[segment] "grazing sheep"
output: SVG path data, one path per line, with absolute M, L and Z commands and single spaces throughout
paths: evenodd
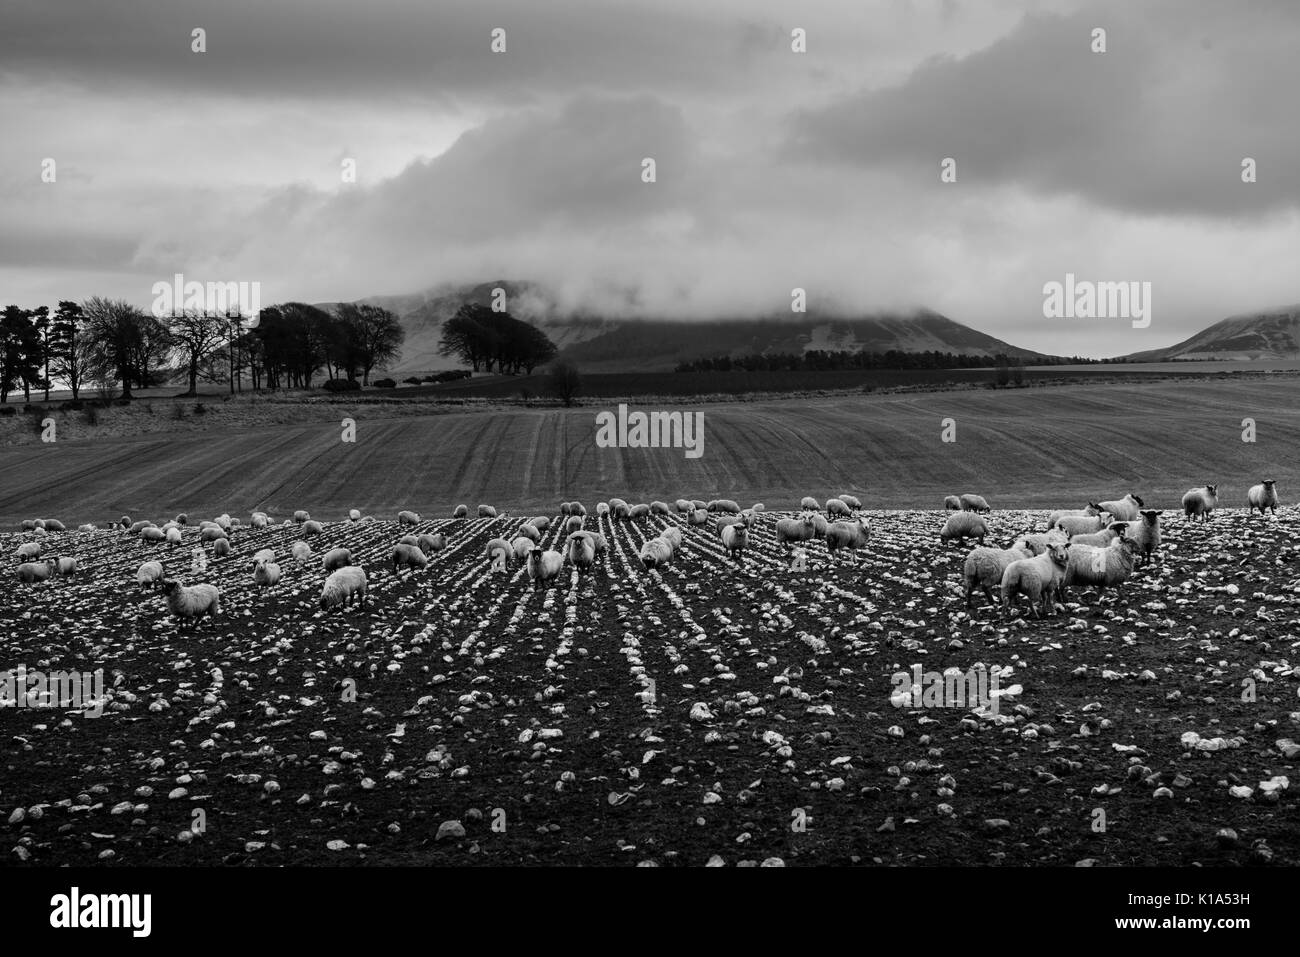
M 564 524 L 564 531 L 566 535 L 570 535 L 575 532 L 582 530 L 584 526 L 584 521 L 582 517 L 577 515 L 570 515 L 566 520 Z
M 1047 524 L 1049 529 L 1055 527 L 1060 519 L 1067 516 L 1096 517 L 1100 515 L 1104 510 L 1097 504 L 1089 502 L 1085 509 L 1072 509 L 1054 510 L 1049 515 Z
M 1045 533 L 1036 533 L 1028 532 L 1016 539 L 1010 548 L 1027 548 L 1033 556 L 1039 555 L 1046 551 L 1051 544 L 1069 544 L 1070 539 L 1060 528 L 1054 528 Z
M 650 504 L 650 511 L 652 515 L 659 515 L 666 516 L 670 514 L 670 509 L 666 502 L 658 501 L 652 501 Z
M 300 562 L 305 562 L 312 557 L 313 553 L 309 544 L 302 541 L 295 541 L 291 548 L 291 554 L 294 559 Z
M 540 542 L 543 534 L 533 525 L 526 523 L 517 530 L 517 536 L 525 537 L 535 543 Z
M 150 542 L 160 542 L 166 539 L 167 533 L 160 527 L 153 526 L 142 529 L 139 535 L 141 541 Z M 175 528 L 171 531 L 177 531 Z
M 629 518 L 634 519 L 644 518 L 650 516 L 650 505 L 642 503 L 630 507 Z
M 490 505 L 480 504 L 478 507 L 478 517 L 483 518 L 496 518 L 498 514 L 496 508 Z
M 188 514 L 182 512 L 177 515 L 173 521 L 180 526 L 184 526 L 188 524 Z
M 307 522 L 311 519 L 307 510 L 296 510 L 293 514 L 293 520 L 295 523 L 302 524 Z
M 608 545 L 604 535 L 598 532 L 587 532 L 591 537 L 596 550 L 597 555 L 605 554 L 608 550 Z
M 232 547 L 228 538 L 218 538 L 212 544 L 212 549 L 214 557 L 227 557 L 231 552 Z
M 320 535 L 324 533 L 322 524 L 316 521 L 309 520 L 302 523 L 301 534 L 303 538 Z
M 852 518 L 852 510 L 845 502 L 837 498 L 831 498 L 826 500 L 825 507 L 828 515 L 834 517 L 838 516 L 848 518 Z
M 549 528 L 552 520 L 546 516 L 536 516 L 527 522 L 541 532 L 546 532 Z
M 744 521 L 742 517 L 737 515 L 724 514 L 718 516 L 714 521 L 714 530 L 720 534 L 727 527 L 734 525 L 744 525 Z
M 1114 521 L 1136 521 L 1140 510 L 1145 505 L 1141 498 L 1130 492 L 1125 495 L 1122 499 L 1098 503 L 1098 508 L 1102 511 L 1110 513 Z
M 1006 569 L 1014 562 L 1035 556 L 1028 546 L 1016 542 L 1008 549 L 1001 549 L 981 546 L 973 549 L 966 557 L 963 568 L 963 575 L 965 587 L 965 606 L 970 609 L 972 594 L 977 586 L 983 591 L 990 604 L 996 606 L 998 602 L 993 593 L 992 588 L 1000 588 Z
M 128 516 L 124 515 L 119 518 L 118 523 L 125 529 L 130 529 L 133 524 L 131 518 Z M 147 522 L 143 524 L 152 524 Z
M 42 527 L 48 532 L 62 532 L 66 531 L 66 527 L 61 521 L 53 519 L 44 519 Z
M 686 514 L 694 510 L 693 504 L 690 500 L 682 499 L 677 499 L 674 504 L 676 509 L 679 514 Z
M 172 579 L 163 579 L 162 588 L 173 616 L 177 620 L 188 618 L 200 619 L 206 615 L 217 615 L 221 613 L 220 600 L 220 592 L 216 586 L 204 583 L 191 586 L 184 586 Z
M 33 583 L 50 579 L 55 575 L 56 571 L 55 561 L 47 560 L 40 562 L 26 562 L 19 565 L 17 569 L 17 577 L 21 583 Z
M 275 563 L 276 555 L 274 549 L 270 548 L 263 548 L 255 553 L 252 559 L 255 566 L 258 562 Z
M 978 539 L 982 546 L 985 537 L 988 533 L 987 523 L 974 511 L 965 510 L 953 512 L 949 515 L 940 533 L 941 542 L 946 543 L 951 540 L 962 540 L 969 537 Z
M 39 557 L 43 548 L 39 542 L 28 542 L 22 544 L 15 550 L 14 554 L 18 559 L 22 560 Z
M 453 519 L 463 519 L 468 518 L 468 506 L 464 504 L 460 504 L 455 507 L 452 516 Z
M 1261 484 L 1253 485 L 1248 492 L 1249 511 L 1253 515 L 1254 510 L 1258 508 L 1262 518 L 1266 507 L 1275 515 L 1278 503 L 1278 498 L 1275 488 L 1275 480 L 1263 480 Z
M 170 545 L 174 546 L 182 542 L 182 534 L 179 528 L 175 527 L 167 530 L 165 534 L 165 539 Z
M 219 527 L 214 525 L 203 526 L 200 532 L 200 538 L 201 542 L 206 543 L 227 538 L 227 533 Z M 144 535 L 142 530 L 141 535 Z
M 485 555 L 488 559 L 493 570 L 505 571 L 508 567 L 509 559 L 513 552 L 510 543 L 501 538 L 493 538 L 487 542 L 485 549 Z
M 741 510 L 739 505 L 734 500 L 720 500 L 709 502 L 706 506 L 706 511 L 719 512 L 729 514 L 738 515 Z
M 560 511 L 561 517 L 566 518 L 571 514 L 570 503 L 564 501 L 560 506 Z
M 842 494 L 837 498 L 851 509 L 855 510 L 859 510 L 863 507 L 861 501 L 855 496 L 848 494 Z
M 322 567 L 325 572 L 331 572 L 354 564 L 352 558 L 350 550 L 344 547 L 336 547 L 326 552 L 322 560 Z
M 1113 541 L 1124 536 L 1129 523 L 1124 521 L 1110 523 L 1105 529 L 1095 532 L 1075 535 L 1070 538 L 1070 544 L 1074 545 L 1079 544 L 1097 547 L 1106 547 Z
M 945 510 L 954 511 L 961 510 L 961 505 L 960 498 L 955 495 L 947 495 L 944 500 L 944 504 Z
M 277 584 L 281 577 L 281 570 L 279 565 L 265 559 L 260 559 L 254 564 L 253 575 L 254 583 L 259 586 L 271 586 Z
M 816 512 L 820 510 L 820 507 L 816 499 L 810 496 L 806 496 L 801 499 L 800 508 L 805 511 Z
M 776 538 L 778 544 L 788 546 L 797 543 L 811 540 L 815 534 L 815 525 L 811 514 L 805 514 L 798 518 L 783 518 L 778 520 L 776 524 Z
M 1020 594 L 1026 594 L 1035 618 L 1042 617 L 1039 610 L 1050 616 L 1056 615 L 1053 597 L 1065 575 L 1066 567 L 1070 559 L 1071 546 L 1057 543 L 1051 545 L 1042 555 L 1017 560 L 1010 563 L 1004 572 L 1001 583 L 1002 602 L 1004 614 L 1009 612 L 1013 599 Z
M 1208 484 L 1202 487 L 1189 490 L 1181 499 L 1185 517 L 1189 521 L 1197 517 L 1203 522 L 1208 521 L 1213 511 L 1217 506 L 1217 485 Z
M 1109 525 L 1109 514 L 1104 512 L 1096 516 L 1067 515 L 1058 519 L 1055 527 L 1072 537 L 1076 535 L 1087 534 L 1100 531 Z
M 408 534 L 400 537 L 398 544 L 403 544 L 413 546 L 413 547 L 418 546 L 418 540 L 416 535 L 412 534 Z
M 694 509 L 702 509 L 707 510 L 708 503 L 702 500 L 693 500 L 692 502 Z
M 361 605 L 365 606 L 368 584 L 366 574 L 363 568 L 352 564 L 332 572 L 325 581 L 319 601 L 319 606 L 323 611 L 340 606 L 347 607 L 355 596 Z
M 1068 566 L 1063 581 L 1058 584 L 1058 593 L 1064 602 L 1067 586 L 1075 584 L 1096 586 L 1100 598 L 1106 587 L 1114 587 L 1119 591 L 1119 586 L 1132 575 L 1138 543 L 1126 538 L 1118 538 L 1107 547 L 1101 548 L 1083 545 L 1070 547 Z
M 982 496 L 971 493 L 967 493 L 959 496 L 959 501 L 962 510 L 970 511 L 980 513 L 987 513 L 991 512 L 991 508 L 987 502 Z
M 702 526 L 708 523 L 709 519 L 708 512 L 704 509 L 695 509 L 687 516 L 687 523 L 691 526 Z
M 446 549 L 446 536 L 440 533 L 424 534 L 417 536 L 417 545 L 426 555 L 433 555 Z
M 417 525 L 420 521 L 420 517 L 418 513 L 407 510 L 398 512 L 397 519 L 399 526 L 404 525 Z
M 1150 562 L 1153 554 L 1157 553 L 1161 540 L 1160 510 L 1143 510 L 1140 514 L 1140 521 L 1129 523 L 1126 532 L 1126 537 L 1132 540 L 1136 545 L 1144 564 Z
M 97 530 L 95 525 L 89 523 L 78 526 L 78 531 L 84 533 L 91 533 Z
M 269 524 L 269 517 L 264 513 L 258 512 L 254 512 L 251 517 L 251 524 L 254 529 L 266 528 Z
M 78 559 L 74 557 L 59 557 L 55 559 L 55 571 L 57 575 L 64 576 L 74 576 L 79 567 Z
M 607 516 L 610 512 L 609 504 L 605 502 L 599 502 L 596 507 L 597 516 Z
M 22 531 L 27 532 L 33 531 L 37 527 L 36 520 L 22 520 L 20 527 Z
M 587 509 L 581 502 L 574 502 L 570 503 L 571 514 L 582 516 L 587 516 Z
M 680 528 L 676 526 L 670 526 L 662 531 L 658 537 L 666 541 L 671 545 L 675 552 L 681 548 L 682 544 L 682 534 Z
M 731 558 L 739 560 L 743 557 L 743 552 L 748 546 L 748 528 L 743 524 L 731 524 L 724 526 L 721 530 L 721 539 L 723 547 Z
M 511 550 L 513 555 L 516 560 L 522 561 L 526 560 L 528 556 L 537 545 L 536 541 L 526 536 L 521 535 L 514 538 L 511 542 Z
M 149 561 L 140 565 L 136 575 L 137 582 L 143 589 L 154 585 L 163 579 L 165 574 L 163 565 L 156 561 Z
M 821 540 L 825 538 L 829 527 L 829 523 L 825 517 L 819 512 L 814 512 L 810 514 L 814 527 L 814 538 Z
M 130 523 L 128 527 L 128 533 L 134 535 L 138 535 L 143 528 L 152 527 L 156 524 L 149 520 L 142 520 L 132 523 Z
M 674 550 L 672 543 L 661 537 L 646 540 L 640 551 L 638 557 L 643 567 L 648 570 L 666 565 L 673 558 Z
M 557 578 L 561 573 L 564 562 L 564 556 L 559 552 L 535 547 L 528 553 L 527 562 L 527 572 L 529 577 L 534 583 L 550 581 Z
M 757 502 L 751 506 L 751 510 L 757 513 L 765 512 L 766 508 L 765 504 L 761 502 Z
M 862 519 L 858 519 L 854 521 L 838 521 L 831 523 L 826 532 L 825 538 L 828 554 L 834 556 L 840 549 L 847 549 L 851 551 L 866 547 L 870 534 L 869 523 Z
M 592 534 L 580 531 L 572 534 L 566 539 L 564 556 L 566 561 L 576 567 L 580 572 L 589 569 L 594 565 L 596 556 L 596 547 Z
M 398 544 L 394 548 L 391 554 L 394 572 L 398 571 L 403 566 L 416 569 L 427 568 L 428 560 L 423 551 L 414 545 Z
M 626 501 L 616 498 L 609 499 L 609 507 L 614 520 L 628 520 L 631 516 L 631 507 Z

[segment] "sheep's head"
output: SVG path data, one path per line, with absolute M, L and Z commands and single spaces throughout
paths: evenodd
M 1211 496 L 1217 495 L 1217 485 L 1207 484 L 1206 489 Z
M 1268 490 L 1272 490 L 1273 486 L 1276 484 L 1276 480 L 1263 480 L 1263 484 Z
M 1118 537 L 1124 538 L 1128 527 L 1128 522 L 1113 522 L 1108 527 L 1109 530 L 1116 533 Z
M 1160 510 L 1144 510 L 1140 513 L 1148 526 L 1149 525 L 1155 525 L 1161 512 Z
M 1055 564 L 1064 567 L 1068 562 L 1068 550 L 1070 546 L 1064 543 L 1053 543 L 1048 546 L 1048 553 Z
M 180 588 L 180 583 L 172 579 L 163 578 L 160 584 L 163 592 L 169 595 L 176 591 Z
M 1139 507 L 1143 507 L 1145 503 L 1141 498 L 1141 497 L 1133 493 L 1128 494 Z
M 1102 514 L 1103 510 L 1099 505 L 1090 501 L 1087 507 L 1090 511 L 1092 509 L 1091 514 L 1096 515 Z

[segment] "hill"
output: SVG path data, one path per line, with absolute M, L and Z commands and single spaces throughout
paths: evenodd
M 1175 359 L 1208 359 L 1212 358 L 1249 360 L 1270 359 L 1300 359 L 1300 305 L 1293 305 L 1272 311 L 1229 317 L 1172 346 L 1130 354 L 1121 358 L 1131 362 L 1169 361 Z

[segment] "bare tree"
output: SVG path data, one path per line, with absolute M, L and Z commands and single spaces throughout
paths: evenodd
M 188 377 L 188 390 L 184 396 L 196 396 L 198 379 L 202 376 L 209 379 L 213 377 L 212 361 L 226 341 L 229 321 L 225 316 L 193 310 L 184 310 L 179 313 L 165 318 L 164 322 L 172 347 Z

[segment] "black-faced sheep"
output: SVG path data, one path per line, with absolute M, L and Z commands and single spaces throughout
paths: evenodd
M 1136 521 L 1140 510 L 1144 505 L 1143 499 L 1130 492 L 1121 499 L 1098 503 L 1098 508 L 1111 514 L 1114 520 L 1121 521 Z
M 527 562 L 527 572 L 529 577 L 535 584 L 552 580 L 558 578 L 563 568 L 564 556 L 559 552 L 535 547 L 528 553 Z
M 1202 487 L 1189 490 L 1182 498 L 1182 506 L 1184 511 L 1185 519 L 1189 521 L 1198 517 L 1202 523 L 1208 521 L 1213 511 L 1217 506 L 1217 485 L 1208 484 Z
M 740 559 L 748 545 L 748 528 L 742 523 L 725 525 L 721 530 L 721 542 L 728 555 L 734 559 Z
M 1255 509 L 1259 510 L 1262 518 L 1266 508 L 1271 510 L 1272 514 L 1276 514 L 1276 509 L 1279 502 L 1275 487 L 1275 480 L 1263 480 L 1262 483 L 1252 486 L 1248 492 L 1248 500 L 1249 510 L 1252 515 Z

